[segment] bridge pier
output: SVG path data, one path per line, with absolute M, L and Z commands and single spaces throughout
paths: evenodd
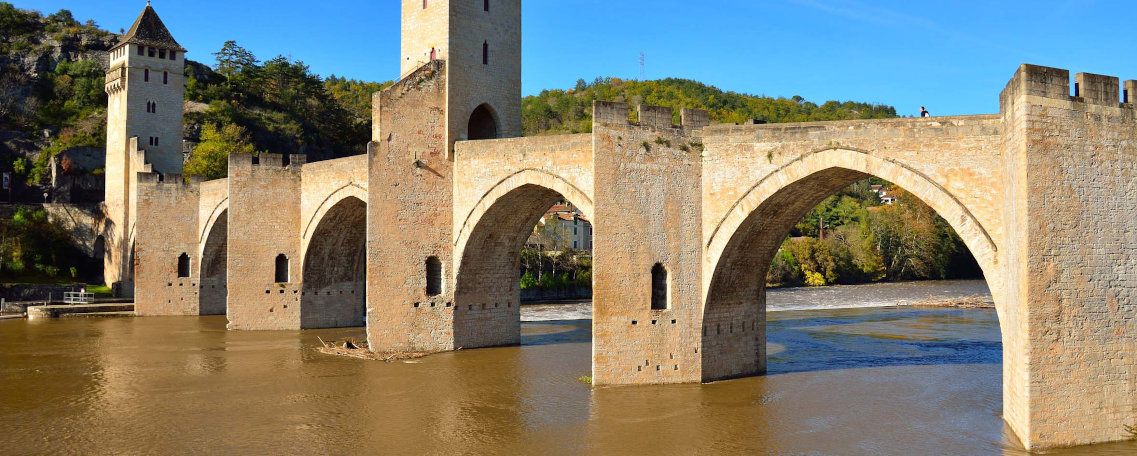
M 595 221 L 593 288 L 593 383 L 599 385 L 681 383 L 702 381 L 701 312 L 701 155 L 704 149 L 699 129 L 705 125 L 706 112 L 684 110 L 684 125 L 672 126 L 672 109 L 640 106 L 637 125 L 629 124 L 627 104 L 596 102 L 593 118 Z

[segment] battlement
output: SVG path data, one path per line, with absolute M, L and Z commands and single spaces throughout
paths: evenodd
M 633 123 L 629 121 L 629 105 L 621 102 L 614 102 L 594 101 L 593 119 L 596 124 L 614 124 L 648 126 L 658 128 L 674 128 L 699 129 L 710 125 L 709 112 L 702 110 L 683 108 L 680 113 L 682 119 L 680 125 L 673 125 L 673 108 L 640 104 L 637 108 L 637 114 L 638 122 Z
M 254 166 L 289 168 L 298 168 L 306 163 L 306 155 L 300 154 L 287 154 L 288 160 L 286 165 L 285 154 L 264 153 L 257 155 L 242 153 L 232 153 L 229 157 L 229 165 L 230 169 L 241 168 L 250 168 Z
M 205 180 L 200 176 L 189 176 L 188 183 L 184 174 L 177 174 L 173 173 L 164 175 L 156 172 L 139 172 L 137 181 L 141 185 L 146 184 L 153 185 L 168 186 L 172 187 L 176 186 L 181 187 L 195 187 L 200 185 Z
M 1117 77 L 1088 73 L 1078 73 L 1074 75 L 1074 85 L 1071 91 L 1069 70 L 1026 64 L 1022 64 L 1000 95 L 1000 103 L 1004 110 L 1020 96 L 1033 96 L 1065 100 L 1096 105 L 1109 106 L 1132 107 L 1137 98 L 1137 81 L 1131 80 L 1125 81 L 1123 89 Z

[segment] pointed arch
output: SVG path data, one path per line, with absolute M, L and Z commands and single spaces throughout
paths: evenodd
M 470 116 L 467 127 L 467 139 L 472 140 L 494 139 L 499 138 L 499 124 L 497 115 L 493 108 L 487 103 L 483 103 L 474 109 Z

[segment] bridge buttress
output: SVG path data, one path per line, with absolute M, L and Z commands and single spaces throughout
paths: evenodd
M 453 277 L 453 163 L 448 156 L 446 113 L 447 103 L 446 62 L 435 60 L 406 75 L 398 82 L 375 96 L 376 125 L 374 137 L 368 148 L 367 269 L 367 330 L 370 349 L 378 352 L 399 351 L 433 352 L 455 349 L 455 315 Z M 432 257 L 441 264 L 443 282 L 438 293 L 428 293 L 426 264 Z
M 185 184 L 181 174 L 138 173 L 137 178 L 137 225 L 146 228 L 137 230 L 134 245 L 136 314 L 142 316 L 158 316 L 199 315 L 197 263 L 200 261 L 197 246 L 198 210 L 200 197 L 200 180 L 196 178 Z
M 701 145 L 698 129 L 673 126 L 670 108 L 641 106 L 638 124 L 629 124 L 626 104 L 597 102 L 594 106 L 593 142 L 595 218 L 593 288 L 593 383 L 599 385 L 701 382 L 701 357 L 701 214 Z M 703 117 L 688 111 L 688 119 Z
M 301 182 L 302 163 L 290 161 L 286 167 L 282 154 L 261 154 L 258 158 L 245 154 L 231 154 L 229 158 L 228 261 L 228 287 L 227 310 L 230 330 L 270 330 L 301 329 L 301 255 L 299 249 Z M 281 275 L 277 275 L 278 258 L 281 254 Z
M 1068 71 L 1023 64 L 1002 94 L 1001 106 L 1007 127 L 1004 158 L 1007 171 L 1005 191 L 1010 202 L 1005 208 L 1007 227 L 1002 257 L 1007 283 L 1008 318 L 1004 318 L 1004 416 L 1028 449 L 1037 449 L 1125 439 L 1123 424 L 1137 421 L 1137 279 L 1137 233 L 1132 226 L 1137 217 L 1137 136 L 1137 117 L 1132 104 L 1119 103 L 1117 78 L 1078 73 L 1079 93 L 1072 97 L 1068 91 Z

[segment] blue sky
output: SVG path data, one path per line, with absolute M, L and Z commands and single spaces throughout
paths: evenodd
M 679 77 L 693 79 L 737 92 L 789 97 L 797 94 L 816 102 L 833 99 L 875 102 L 896 106 L 900 114 L 915 115 L 923 104 L 935 115 L 997 113 L 997 96 L 1021 62 L 1137 79 L 1137 1 L 1004 1 L 718 0 L 578 0 L 574 1 L 526 0 L 523 4 L 523 92 L 530 95 L 546 88 L 569 88 L 580 78 L 591 80 L 598 76 L 638 78 L 640 51 L 646 55 L 645 78 Z M 263 60 L 282 54 L 309 64 L 316 73 L 380 81 L 398 77 L 399 0 L 304 1 L 300 0 L 156 0 L 153 5 L 192 59 L 212 63 L 212 55 L 226 39 L 236 40 Z M 146 3 L 142 0 L 15 0 L 15 6 L 48 12 L 69 8 L 79 20 L 94 19 L 101 27 L 114 31 L 128 27 Z

